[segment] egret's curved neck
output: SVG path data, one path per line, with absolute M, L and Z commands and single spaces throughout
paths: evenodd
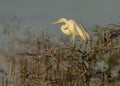
M 61 26 L 61 30 L 64 34 L 69 35 L 71 34 L 68 28 L 67 23 Z

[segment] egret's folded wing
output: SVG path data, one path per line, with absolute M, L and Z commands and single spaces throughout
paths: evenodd
M 86 31 L 84 27 L 80 24 L 79 25 L 79 26 L 83 33 L 83 35 L 86 40 L 90 40 L 90 36 L 89 35 Z
M 69 28 L 71 32 L 72 34 L 73 32 L 73 35 L 81 36 L 83 40 L 90 40 L 90 37 L 88 33 L 87 33 L 82 25 L 77 23 L 77 22 L 73 20 L 69 20 L 68 25 L 69 23 Z
M 73 26 L 73 31 L 74 31 L 76 35 L 82 37 L 83 40 L 87 39 L 85 37 L 85 33 L 84 35 L 85 31 L 84 33 L 84 28 L 78 24 L 78 23 L 73 20 L 70 20 L 69 23 L 72 28 Z
M 84 39 L 82 40 L 86 40 L 86 34 L 84 28 L 78 24 L 76 27 L 76 31 L 77 30 L 79 35 Z

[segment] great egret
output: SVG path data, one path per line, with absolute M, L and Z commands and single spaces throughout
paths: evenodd
M 65 23 L 65 24 L 61 26 L 61 29 L 64 34 L 68 35 L 72 35 L 72 40 L 74 44 L 75 41 L 75 36 L 80 36 L 83 40 L 87 42 L 89 39 L 90 41 L 90 37 L 88 33 L 87 33 L 82 25 L 73 20 L 72 19 L 68 20 L 65 18 L 61 18 L 57 20 L 52 23 L 53 24 Z

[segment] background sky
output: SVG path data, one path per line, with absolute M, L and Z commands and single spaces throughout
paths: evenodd
M 16 16 L 25 24 L 33 25 L 39 28 L 41 27 L 44 28 L 51 28 L 51 31 L 54 31 L 55 34 L 59 30 L 54 28 L 59 28 L 59 26 L 54 25 L 56 26 L 51 25 L 51 22 L 59 18 L 63 17 L 76 20 L 77 21 L 81 23 L 86 27 L 88 28 L 96 24 L 99 25 L 106 25 L 112 23 L 116 24 L 120 24 L 120 0 L 0 0 L 0 21 L 1 29 L 3 24 L 4 24 L 8 21 L 14 16 Z

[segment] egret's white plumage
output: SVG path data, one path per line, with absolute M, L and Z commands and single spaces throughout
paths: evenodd
M 63 23 L 61 22 L 65 23 L 65 24 L 61 26 L 61 29 L 64 34 L 68 35 L 72 35 L 72 41 L 75 41 L 75 36 L 80 36 L 83 40 L 87 41 L 90 40 L 90 37 L 88 33 L 87 33 L 82 25 L 73 20 L 72 19 L 68 20 L 65 18 L 61 18 L 57 20 L 52 23 L 53 24 Z

